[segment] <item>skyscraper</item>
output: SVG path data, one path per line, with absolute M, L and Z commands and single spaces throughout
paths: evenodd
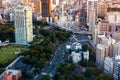
M 93 10 L 94 9 L 96 14 L 95 15 L 96 17 L 97 11 L 97 4 L 98 0 L 87 0 L 87 21 L 89 24 L 89 18 L 90 20 L 89 16 L 91 15 L 89 15 L 91 10 Z
M 15 40 L 17 44 L 26 44 L 24 45 L 29 44 L 27 43 L 33 40 L 33 35 L 32 20 L 32 8 L 28 6 L 20 6 L 20 5 L 16 7 L 14 11 L 15 13 L 15 24 L 14 22 L 15 26 Z
M 104 60 L 106 56 L 108 53 L 108 46 L 105 46 L 101 44 L 97 44 L 96 57 L 96 63 L 97 67 L 101 69 L 102 71 L 104 67 Z
M 42 17 L 50 17 L 51 15 L 51 0 L 41 0 L 42 4 Z

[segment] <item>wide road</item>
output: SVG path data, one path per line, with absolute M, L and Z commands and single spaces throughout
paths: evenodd
M 65 43 L 61 45 L 56 49 L 55 54 L 53 58 L 49 64 L 43 69 L 41 73 L 40 73 L 34 77 L 34 80 L 39 80 L 37 79 L 41 78 L 43 73 L 45 74 L 49 74 L 51 77 L 55 74 L 56 70 L 56 69 L 59 65 L 62 61 L 63 62 L 64 55 L 65 53 L 64 52 L 65 46 L 67 43 L 68 42 Z

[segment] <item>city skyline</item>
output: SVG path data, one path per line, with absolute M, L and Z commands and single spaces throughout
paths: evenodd
M 119 73 L 120 65 L 120 25 L 120 0 L 2 0 L 0 3 L 0 80 L 120 80 L 120 71 Z

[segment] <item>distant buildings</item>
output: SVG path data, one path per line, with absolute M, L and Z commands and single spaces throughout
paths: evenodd
M 91 31 L 93 35 L 93 42 L 95 43 L 96 47 L 96 66 L 102 70 L 104 70 L 104 72 L 110 74 L 114 76 L 114 80 L 120 80 L 120 54 L 119 56 L 120 52 L 120 0 L 88 0 L 87 3 L 87 20 L 89 27 L 89 31 Z M 95 5 L 96 3 L 97 7 L 96 9 Z
M 21 71 L 17 70 L 11 70 L 10 69 L 6 70 L 5 72 L 3 72 L 2 76 L 2 80 L 19 80 L 19 79 L 22 75 Z
M 32 20 L 32 11 L 31 7 L 27 6 L 20 6 L 20 5 L 16 7 L 14 11 L 15 11 L 15 24 L 14 22 L 15 26 L 15 38 L 16 44 L 22 44 L 26 45 L 27 44 L 33 40 L 33 35 Z

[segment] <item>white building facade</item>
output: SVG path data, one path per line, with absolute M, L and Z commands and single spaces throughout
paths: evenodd
M 24 44 L 25 45 L 32 41 L 33 41 L 33 30 L 32 26 L 33 28 L 32 23 L 32 8 L 28 6 L 20 6 L 20 5 L 16 7 L 14 11 L 15 13 L 15 24 L 14 22 L 15 28 L 15 38 L 16 44 Z

